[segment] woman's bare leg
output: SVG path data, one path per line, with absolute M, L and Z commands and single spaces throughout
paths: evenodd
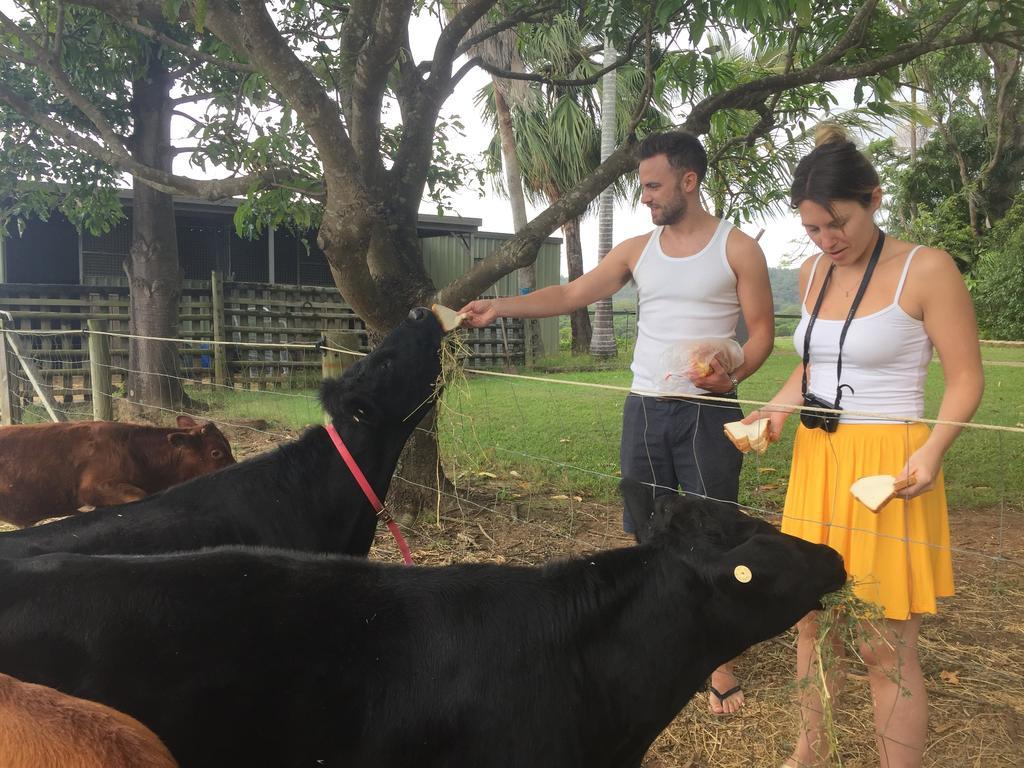
M 917 643 L 922 615 L 914 614 L 908 621 L 884 620 L 870 623 L 865 627 L 868 639 L 861 645 L 861 652 L 867 665 L 874 706 L 876 736 L 881 768 L 921 768 L 927 732 L 927 695 L 918 655 Z
M 827 661 L 823 677 L 818 650 L 819 612 L 815 611 L 804 617 L 798 624 L 796 683 L 798 688 L 797 692 L 800 711 L 800 724 L 797 743 L 793 753 L 785 765 L 795 768 L 816 768 L 827 765 L 829 744 L 825 728 L 825 708 L 822 695 L 822 681 L 824 680 L 830 705 L 834 705 L 844 674 L 842 662 L 843 651 L 840 639 L 832 638 L 831 649 L 835 658 Z

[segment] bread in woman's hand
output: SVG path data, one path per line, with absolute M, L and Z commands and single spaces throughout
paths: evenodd
M 761 418 L 747 425 L 741 421 L 726 423 L 723 427 L 725 434 L 738 450 L 744 453 L 754 450 L 758 453 L 764 453 L 770 443 L 768 418 Z
M 914 474 L 908 477 L 898 481 L 893 475 L 883 474 L 862 477 L 852 484 L 850 490 L 853 495 L 873 512 L 877 512 L 900 492 L 915 483 Z

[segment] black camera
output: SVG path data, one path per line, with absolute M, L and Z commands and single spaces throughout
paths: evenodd
M 849 384 L 842 384 L 837 387 L 835 404 L 831 404 L 806 391 L 803 394 L 803 405 L 806 410 L 801 410 L 800 418 L 803 425 L 809 429 L 820 428 L 829 433 L 835 432 L 839 426 L 841 414 L 833 411 L 841 411 L 840 404 L 844 388 L 853 394 L 854 390 Z
M 801 424 L 810 429 L 820 428 L 829 433 L 835 432 L 838 427 L 840 419 L 840 414 L 831 412 L 811 410 L 801 410 L 800 416 Z M 838 404 L 833 405 L 809 393 L 804 393 L 803 398 L 803 405 L 805 409 L 823 409 L 838 410 Z

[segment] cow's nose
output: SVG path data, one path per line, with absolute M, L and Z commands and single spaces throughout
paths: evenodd
M 408 315 L 409 320 L 414 321 L 423 321 L 432 314 L 430 310 L 424 307 L 418 307 L 411 309 Z

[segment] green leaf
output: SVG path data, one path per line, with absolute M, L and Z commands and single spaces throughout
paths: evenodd
M 810 0 L 796 0 L 795 5 L 795 9 L 797 20 L 801 26 L 806 27 L 810 25 L 813 17 L 811 4 Z

